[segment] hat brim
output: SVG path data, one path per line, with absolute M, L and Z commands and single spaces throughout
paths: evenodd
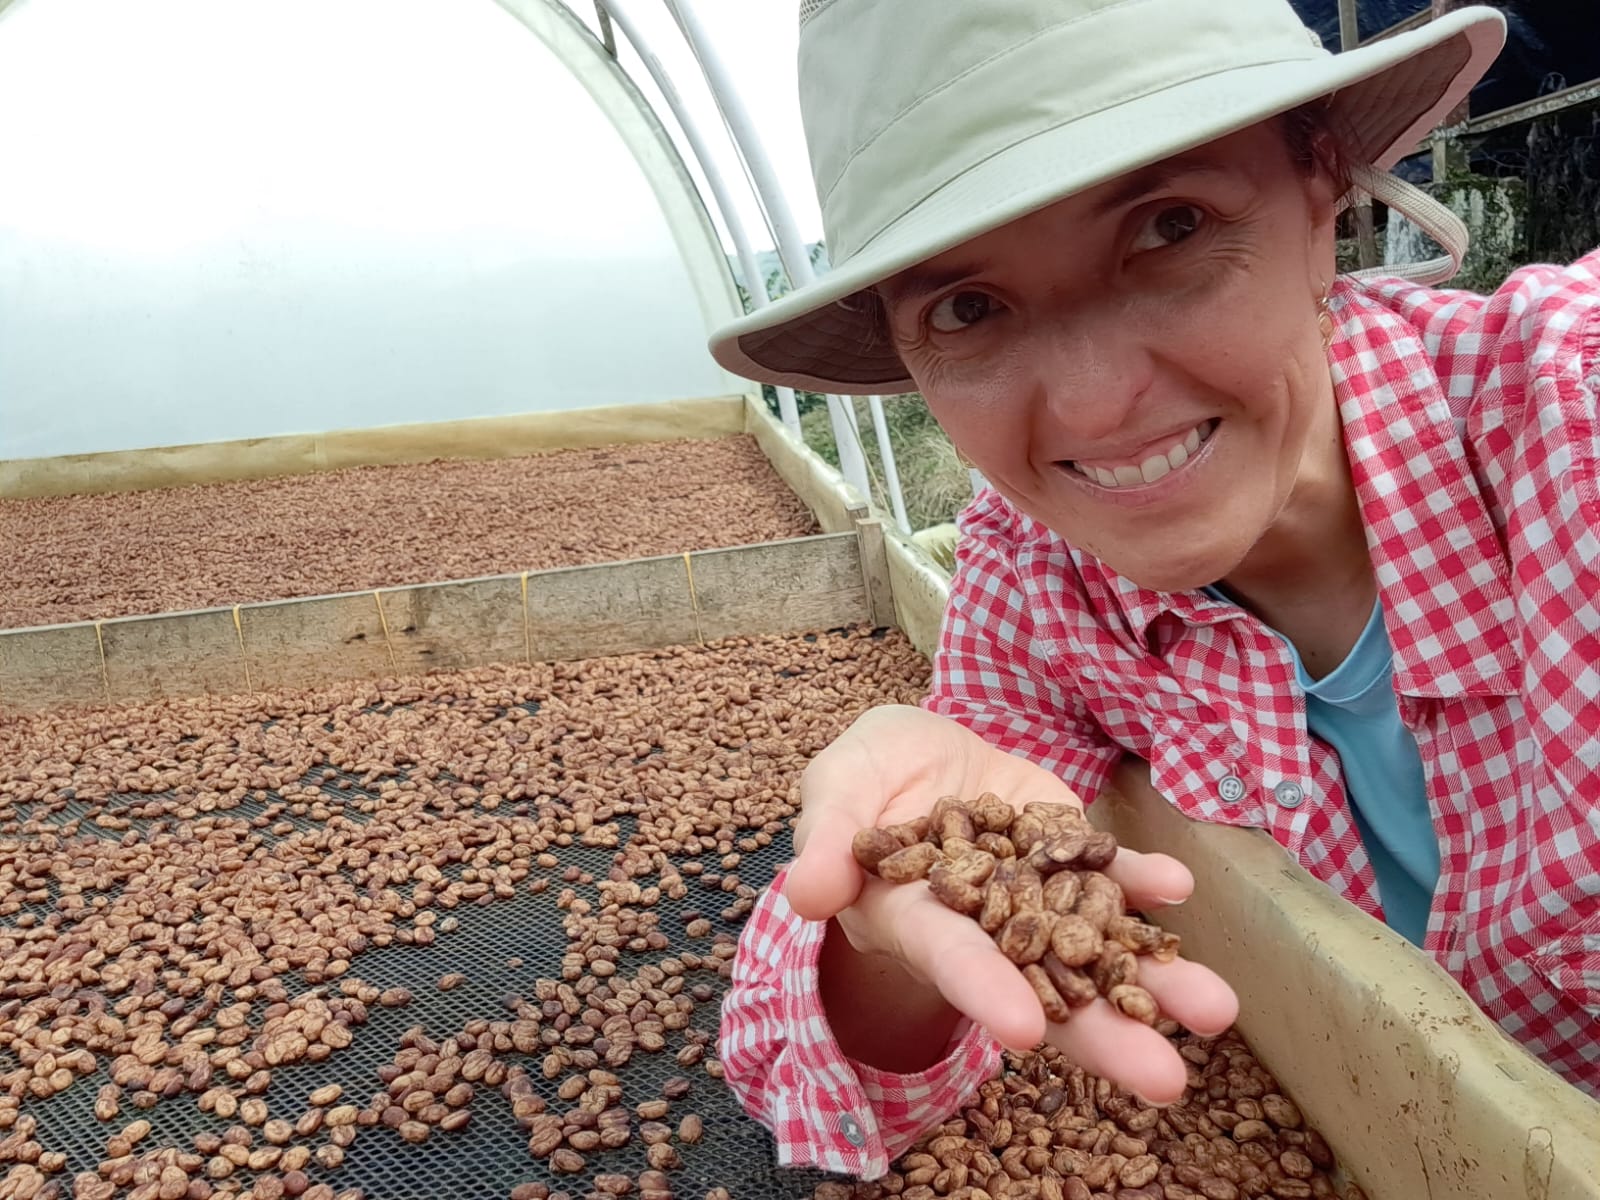
M 1484 75 L 1505 42 L 1505 21 L 1497 9 L 1459 9 L 1420 28 L 1340 55 L 1219 72 L 1056 127 L 1008 147 L 939 188 L 844 263 L 809 285 L 717 331 L 709 346 L 720 365 L 742 377 L 814 392 L 860 394 L 905 392 L 917 387 L 869 313 L 840 303 L 927 259 L 1071 195 L 1255 124 L 1323 96 L 1331 96 L 1341 126 L 1355 136 L 1354 154 L 1385 170 L 1413 151 Z

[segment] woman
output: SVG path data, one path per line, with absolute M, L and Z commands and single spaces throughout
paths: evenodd
M 1493 10 L 1463 9 L 1413 32 L 1334 58 L 1320 49 L 1283 0 L 996 0 L 979 5 L 921 0 L 809 0 L 801 6 L 801 96 L 834 273 L 717 336 L 718 360 L 749 377 L 834 393 L 921 390 L 940 422 L 991 484 L 969 509 L 931 694 L 923 709 L 870 711 L 807 770 L 795 861 L 751 917 L 724 1017 L 722 1058 L 747 1107 L 776 1130 L 783 1158 L 873 1177 L 996 1067 L 998 1047 L 1051 1043 L 1156 1103 L 1182 1092 L 1183 1065 L 1161 1038 L 1099 1004 L 1048 1030 L 1030 988 L 975 927 L 916 889 L 865 880 L 849 856 L 855 831 L 924 813 L 940 794 L 994 791 L 1015 801 L 1093 799 L 1125 751 L 1149 761 L 1154 786 L 1192 818 L 1265 828 L 1316 876 L 1425 947 L 1509 1033 L 1578 1085 L 1600 1092 L 1600 785 L 1600 499 L 1597 488 L 1600 257 L 1520 272 L 1490 299 L 1394 278 L 1336 278 L 1335 215 L 1352 179 L 1431 228 L 1452 261 L 1411 272 L 1437 284 L 1457 267 L 1465 231 L 1427 199 L 1382 174 L 1457 105 L 1500 49 L 1504 25 Z M 1236 1016 L 1234 993 L 1206 969 L 1180 960 L 1145 972 L 1165 1012 L 1201 1033 L 1218 1031 Z M 1184 901 L 1193 879 L 1171 858 L 1122 854 L 1113 871 L 1141 907 Z

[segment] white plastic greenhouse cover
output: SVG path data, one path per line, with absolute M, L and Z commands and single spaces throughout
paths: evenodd
M 705 353 L 706 331 L 741 310 L 719 239 L 667 136 L 619 68 L 555 0 L 142 0 L 0 0 L 0 163 L 0 458 L 26 458 L 743 392 Z

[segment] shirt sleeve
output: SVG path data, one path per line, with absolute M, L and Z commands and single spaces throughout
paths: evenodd
M 1600 830 L 1600 581 L 1600 252 L 1564 271 L 1519 314 L 1522 327 L 1533 334 L 1524 375 L 1527 401 L 1515 442 L 1516 467 L 1509 493 L 1509 530 L 1525 664 L 1522 700 L 1540 759 L 1556 785 L 1538 788 L 1527 811 L 1519 814 L 1528 861 L 1510 895 L 1511 927 L 1534 944 L 1524 958 L 1534 978 L 1501 987 L 1500 1003 L 1517 1006 L 1517 1038 L 1580 1087 L 1600 1096 L 1600 875 L 1596 869 Z
M 927 710 L 959 721 L 992 745 L 1051 769 L 1088 804 L 1103 790 L 1122 752 L 1096 723 L 1077 691 L 1064 686 L 1039 640 L 1033 606 L 1039 602 L 1027 594 L 1005 501 L 988 491 L 963 514 L 962 536 L 929 694 L 923 705 Z
M 1469 413 L 1483 468 L 1501 506 L 1522 660 L 1520 700 L 1532 746 L 1495 739 L 1493 722 L 1470 745 L 1477 759 L 1458 757 L 1463 769 L 1481 777 L 1513 760 L 1534 780 L 1519 810 L 1488 815 L 1508 826 L 1494 833 L 1516 857 L 1499 871 L 1496 901 L 1503 925 L 1496 935 L 1516 950 L 1518 968 L 1477 987 L 1491 998 L 1488 1010 L 1527 1047 L 1580 1086 L 1600 1095 L 1600 884 L 1595 847 L 1600 844 L 1600 574 L 1600 251 L 1563 268 L 1537 266 L 1514 273 L 1484 306 L 1478 357 L 1489 361 L 1484 396 Z M 1497 848 L 1489 854 L 1504 863 L 1508 853 Z M 1456 361 L 1470 358 L 1457 343 Z
M 1532 547 L 1542 570 L 1527 595 L 1529 663 L 1546 696 L 1535 696 L 1553 765 L 1589 810 L 1588 837 L 1600 830 L 1600 780 L 1594 769 L 1600 761 L 1600 567 L 1600 283 L 1596 283 L 1591 293 L 1595 302 L 1576 319 L 1571 336 L 1575 368 L 1536 382 L 1543 403 L 1563 413 L 1570 437 L 1547 447 L 1540 438 L 1530 439 L 1535 459 L 1548 447 L 1542 470 L 1547 470 L 1553 511 L 1544 514 L 1556 536 L 1550 545 Z M 1563 482 L 1562 456 L 1571 454 L 1571 473 Z M 1528 527 L 1532 543 L 1543 533 L 1534 520 Z M 1541 413 L 1542 423 L 1549 426 L 1552 417 Z
M 967 1021 L 958 1027 L 945 1058 L 922 1073 L 898 1074 L 870 1067 L 844 1056 L 827 1022 L 818 988 L 818 963 L 827 924 L 800 919 L 782 896 L 783 872 L 758 901 L 746 924 L 734 961 L 731 985 L 722 1010 L 719 1043 L 725 1078 L 747 1113 L 773 1131 L 780 1165 L 808 1166 L 867 1179 L 877 1179 L 928 1130 L 949 1117 L 1000 1064 L 1000 1047 L 983 1029 Z
M 1375 290 L 1416 328 L 1435 364 L 1450 410 L 1462 431 L 1482 493 L 1489 504 L 1508 565 L 1522 662 L 1522 702 L 1542 760 L 1587 813 L 1590 826 L 1579 835 L 1591 841 L 1600 824 L 1594 808 L 1600 796 L 1600 630 L 1600 249 L 1566 266 L 1539 263 L 1516 270 L 1490 295 L 1424 288 L 1400 281 L 1384 281 Z
M 1600 827 L 1600 779 L 1594 771 L 1600 760 L 1600 499 L 1600 254 L 1599 250 L 1565 268 L 1534 268 L 1515 274 L 1494 299 L 1507 313 L 1492 359 L 1505 379 L 1515 366 L 1523 383 L 1521 401 L 1507 406 L 1503 428 L 1510 479 L 1502 492 L 1525 659 L 1524 700 L 1544 759 L 1588 818 L 1587 839 Z

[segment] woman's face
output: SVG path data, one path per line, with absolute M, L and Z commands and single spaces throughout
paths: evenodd
M 1316 304 L 1334 269 L 1332 187 L 1292 162 L 1277 127 L 1266 123 L 1069 198 L 908 270 L 879 288 L 896 346 L 935 414 L 958 447 L 1009 501 L 1138 584 L 1171 592 L 1225 578 L 1286 512 L 1348 482 Z

